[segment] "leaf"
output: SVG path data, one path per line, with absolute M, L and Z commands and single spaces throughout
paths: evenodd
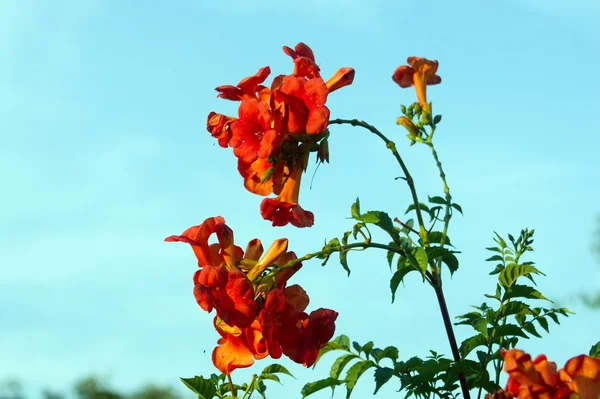
M 450 205 L 452 206 L 452 207 L 461 213 L 461 215 L 464 215 L 462 209 L 462 207 L 458 204 L 454 203 Z
M 486 261 L 503 261 L 503 257 L 499 255 L 493 255 L 493 256 L 487 259 L 484 260 Z
M 498 342 L 502 338 L 510 336 L 516 336 L 524 338 L 529 338 L 523 331 L 520 327 L 514 324 L 508 323 L 497 327 L 494 329 L 491 340 L 494 342 Z M 522 327 L 525 328 L 525 326 Z
M 340 250 L 342 251 L 339 251 L 339 257 L 340 263 L 344 270 L 346 270 L 348 276 L 350 276 L 351 272 L 351 271 L 348 264 L 347 257 L 348 251 L 344 250 Z
M 373 395 L 375 395 L 382 386 L 389 381 L 394 374 L 394 370 L 390 368 L 386 367 L 380 367 L 375 370 L 374 377 L 376 385 Z
M 423 274 L 427 271 L 428 265 L 428 258 L 427 253 L 424 249 L 420 247 L 416 249 L 414 256 Z
M 333 364 L 331 367 L 330 372 L 330 377 L 338 380 L 341 373 L 347 364 L 354 359 L 359 358 L 360 357 L 354 354 L 348 354 L 346 355 L 340 356 Z
M 511 315 L 522 314 L 526 315 L 528 314 L 532 314 L 532 312 L 529 305 L 519 301 L 511 301 L 499 307 L 497 318 L 500 319 Z
M 438 231 L 434 231 L 429 233 L 428 238 L 430 243 L 436 244 L 440 244 L 443 233 Z M 448 245 L 452 246 L 450 239 L 447 235 L 444 242 L 446 244 L 444 245 Z
M 201 376 L 196 376 L 192 378 L 180 378 L 181 381 L 193 392 L 198 395 L 198 399 L 212 399 L 216 394 L 216 387 L 213 381 L 206 379 Z
M 447 201 L 443 198 L 439 196 L 435 196 L 433 197 L 428 197 L 429 202 L 434 204 L 445 205 L 447 204 Z
M 261 374 L 275 374 L 279 373 L 281 374 L 285 374 L 292 377 L 292 378 L 296 378 L 283 366 L 278 364 L 272 364 L 264 368 Z
M 465 357 L 473 350 L 478 347 L 487 345 L 486 338 L 482 334 L 478 334 L 469 338 L 468 338 L 461 343 L 459 350 L 461 357 Z
M 409 266 L 405 266 L 395 272 L 390 281 L 390 286 L 392 294 L 392 304 L 395 300 L 395 294 L 397 290 L 399 285 L 407 274 L 413 271 L 417 271 L 415 269 Z
M 316 360 L 312 368 L 316 367 L 316 365 L 321 358 L 321 357 L 331 351 L 338 350 L 350 351 L 350 340 L 347 336 L 342 334 L 329 342 L 320 350 Z
M 303 399 L 310 395 L 325 388 L 338 386 L 344 383 L 344 381 L 340 381 L 336 379 L 330 377 L 323 379 L 317 381 L 305 384 L 301 391 L 302 397 Z
M 549 333 L 549 328 L 548 321 L 542 316 L 537 319 L 539 325 L 548 333 Z
M 600 341 L 598 342 L 590 348 L 589 355 L 590 357 L 599 358 L 600 358 Z
M 487 327 L 488 323 L 486 319 L 484 318 L 480 318 L 473 321 L 472 325 L 475 330 L 480 333 L 487 339 L 488 337 L 488 332 Z
M 345 382 L 347 391 L 346 395 L 346 399 L 350 398 L 352 391 L 361 375 L 367 370 L 373 367 L 376 367 L 375 363 L 371 361 L 362 361 L 354 364 L 348 371 L 345 378 Z
M 541 338 L 541 336 L 537 331 L 533 323 L 529 322 L 523 324 L 522 328 L 530 334 L 538 338 Z M 528 338 L 530 337 L 525 337 Z
M 279 377 L 274 374 L 266 373 L 263 372 L 259 377 L 259 379 L 265 380 L 269 380 L 277 382 L 281 384 Z
M 525 285 L 514 284 L 507 290 L 504 296 L 506 300 L 514 298 L 537 299 L 549 301 L 551 302 L 549 299 L 542 295 L 539 291 L 532 287 Z
M 370 211 L 360 216 L 363 222 L 368 223 L 374 224 L 379 227 L 390 235 L 395 242 L 399 242 L 399 234 L 394 225 L 392 220 L 386 212 L 378 211 Z
M 360 215 L 361 217 L 360 210 L 360 204 L 358 196 L 356 200 L 356 201 L 351 207 L 351 217 L 355 219 L 360 221 L 361 220 Z
M 385 358 L 391 359 L 394 363 L 398 358 L 399 356 L 399 352 L 397 348 L 393 346 L 389 346 L 378 352 L 377 351 L 377 356 L 373 350 L 373 357 L 377 363 L 378 364 L 380 363 L 379 362 Z
M 429 207 L 423 203 L 419 203 L 419 206 L 420 210 L 425 212 L 429 212 Z M 416 208 L 414 204 L 410 204 L 405 212 L 405 214 L 408 214 L 411 210 L 415 210 Z
M 498 280 L 503 287 L 507 288 L 512 286 L 516 282 L 518 278 L 532 274 L 538 274 L 545 275 L 533 266 L 529 265 L 521 265 L 513 263 L 502 270 L 498 278 Z

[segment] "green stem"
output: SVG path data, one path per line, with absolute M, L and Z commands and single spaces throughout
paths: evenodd
M 250 391 L 251 387 L 253 387 L 255 381 L 258 375 L 254 374 L 251 381 L 243 395 L 241 399 L 245 399 L 247 395 Z
M 234 387 L 231 376 L 230 374 L 227 374 L 228 381 L 231 393 L 233 398 L 237 398 L 237 393 Z
M 363 121 L 360 121 L 356 119 L 334 119 L 329 121 L 329 124 L 348 124 L 355 127 L 358 126 L 365 128 L 380 138 L 385 142 L 386 146 L 393 154 L 401 168 L 405 176 L 405 179 L 410 189 L 419 225 L 419 233 L 424 247 L 428 247 L 429 245 L 427 229 L 426 230 L 419 203 L 417 193 L 413 179 L 407 167 L 396 148 L 395 143 L 389 139 L 373 126 Z
M 446 180 L 446 175 L 445 173 L 437 152 L 434 147 L 433 143 L 427 141 L 427 144 L 431 150 L 438 169 L 443 186 L 443 190 L 445 195 L 446 204 L 445 209 L 444 223 L 442 232 L 442 236 L 440 240 L 440 248 L 444 248 L 447 236 L 448 229 L 450 221 L 452 215 L 451 210 L 452 198 L 449 187 Z M 439 258 L 436 269 L 440 277 L 439 281 L 442 282 L 441 277 L 441 270 L 442 258 Z

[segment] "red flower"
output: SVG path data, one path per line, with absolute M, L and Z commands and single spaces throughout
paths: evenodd
M 239 108 L 239 118 L 231 123 L 230 128 L 232 134 L 228 144 L 234 148 L 234 155 L 246 163 L 252 163 L 258 158 L 267 159 L 278 145 L 279 137 L 277 132 L 271 128 L 271 111 L 266 103 L 255 98 L 245 98 L 242 102 Z
M 241 101 L 246 98 L 257 98 L 257 93 L 266 88 L 260 84 L 264 82 L 271 72 L 268 66 L 262 68 L 254 75 L 245 78 L 237 84 L 237 86 L 226 85 L 218 86 L 215 90 L 219 92 L 217 97 L 233 101 Z
M 302 321 L 302 327 L 298 347 L 294 354 L 289 355 L 290 359 L 307 367 L 312 366 L 316 360 L 319 352 L 327 343 L 332 338 L 335 331 L 335 321 L 339 313 L 329 309 L 320 308 L 314 311 Z
M 419 57 L 408 57 L 407 61 L 409 65 L 399 66 L 395 71 L 392 78 L 400 87 L 405 88 L 415 85 L 418 101 L 422 108 L 426 109 L 429 107 L 426 96 L 426 85 L 433 85 L 441 83 L 441 77 L 436 74 L 438 67 L 438 61 L 431 61 L 427 59 Z
M 206 266 L 194 274 L 194 295 L 201 308 L 208 312 L 215 308 L 218 316 L 228 325 L 241 328 L 248 327 L 255 320 L 257 309 L 257 305 L 254 299 L 254 287 L 252 283 L 244 273 L 238 270 L 231 270 L 227 271 L 224 266 Z
M 239 335 L 226 333 L 217 328 L 222 337 L 218 342 L 219 346 L 215 347 L 212 354 L 213 364 L 224 374 L 228 375 L 237 368 L 246 368 L 253 364 L 255 359 L 260 360 L 268 355 L 260 327 L 258 321 L 254 321 L 253 325 L 241 330 Z
M 314 223 L 314 216 L 312 212 L 306 211 L 298 204 L 301 178 L 303 173 L 304 165 L 305 160 L 297 163 L 285 183 L 279 194 L 276 198 L 265 198 L 261 204 L 261 214 L 264 219 L 271 221 L 273 226 L 284 226 L 290 223 L 297 227 L 311 227 Z M 307 153 L 304 158 L 308 157 Z
M 295 134 L 303 133 L 314 134 L 322 133 L 327 127 L 330 113 L 325 104 L 329 90 L 321 77 L 306 80 L 305 78 L 292 75 L 284 78 L 280 88 L 274 91 L 274 97 L 276 101 L 285 104 L 286 110 L 286 115 L 285 122 L 288 133 Z
M 279 289 L 274 289 L 268 294 L 264 308 L 259 315 L 259 321 L 262 328 L 264 339 L 270 356 L 276 359 L 280 358 L 282 354 L 293 353 L 300 337 L 299 320 L 299 313 L 293 305 L 286 300 L 283 290 Z
M 211 134 L 214 137 L 218 139 L 218 144 L 225 149 L 228 145 L 231 138 L 232 133 L 230 127 L 231 123 L 237 119 L 235 118 L 213 112 L 208 115 L 207 122 L 207 129 Z

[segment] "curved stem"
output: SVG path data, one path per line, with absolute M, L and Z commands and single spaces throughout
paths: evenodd
M 257 377 L 257 376 L 255 373 L 252 377 L 252 379 L 246 390 L 242 396 L 242 398 L 240 399 L 245 399 L 247 395 L 250 391 L 251 387 L 253 386 L 255 381 Z
M 426 229 L 422 215 L 416 190 L 413 179 L 407 167 L 396 148 L 395 143 L 389 139 L 373 126 L 363 121 L 360 121 L 356 119 L 334 119 L 329 121 L 329 124 L 348 124 L 355 127 L 358 126 L 365 128 L 380 138 L 385 142 L 386 146 L 393 154 L 401 168 L 405 176 L 405 179 L 410 189 L 419 225 L 419 234 L 425 247 L 429 246 L 427 229 Z

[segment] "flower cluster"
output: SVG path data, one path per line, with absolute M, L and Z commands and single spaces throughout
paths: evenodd
M 269 88 L 263 85 L 272 70 L 266 65 L 255 74 L 244 79 L 235 86 L 225 85 L 217 87 L 218 97 L 240 103 L 237 118 L 213 112 L 208 115 L 207 129 L 223 148 L 231 147 L 238 160 L 238 170 L 244 180 L 244 187 L 251 192 L 263 196 L 275 194 L 276 198 L 265 198 L 260 205 L 261 217 L 272 222 L 273 226 L 283 226 L 289 223 L 297 227 L 311 227 L 314 222 L 314 215 L 298 204 L 300 181 L 307 164 L 309 153 L 317 150 L 321 161 L 327 160 L 326 147 L 326 132 L 329 121 L 330 112 L 325 104 L 329 93 L 353 82 L 355 70 L 351 68 L 341 68 L 326 83 L 322 78 L 312 50 L 303 43 L 298 43 L 294 49 L 284 46 L 283 51 L 294 60 L 294 69 L 291 75 L 280 75 L 274 78 Z
M 523 351 L 515 349 L 501 351 L 504 361 L 504 370 L 510 375 L 505 390 L 487 396 L 491 399 L 508 399 L 512 398 L 525 399 L 561 399 L 565 398 L 596 399 L 600 398 L 600 359 L 582 355 L 577 356 L 568 360 L 563 368 L 558 370 L 555 362 L 549 362 L 545 355 L 539 355 L 532 361 L 531 356 Z
M 257 360 L 269 356 L 276 359 L 285 355 L 295 362 L 310 366 L 315 362 L 319 351 L 333 336 L 338 313 L 332 310 L 321 308 L 309 314 L 305 312 L 310 300 L 303 288 L 298 285 L 286 285 L 289 279 L 301 266 L 301 262 L 286 268 L 281 267 L 298 258 L 293 252 L 287 251 L 288 239 L 278 239 L 265 252 L 259 239 L 250 240 L 245 251 L 234 243 L 233 233 L 221 216 L 208 218 L 200 225 L 189 228 L 180 235 L 167 237 L 166 242 L 182 242 L 190 244 L 198 261 L 199 270 L 194 273 L 194 295 L 199 306 L 208 313 L 216 309 L 214 325 L 221 338 L 212 355 L 214 365 L 223 373 L 228 375 L 237 368 L 249 367 Z M 209 239 L 215 233 L 218 243 L 209 244 Z

